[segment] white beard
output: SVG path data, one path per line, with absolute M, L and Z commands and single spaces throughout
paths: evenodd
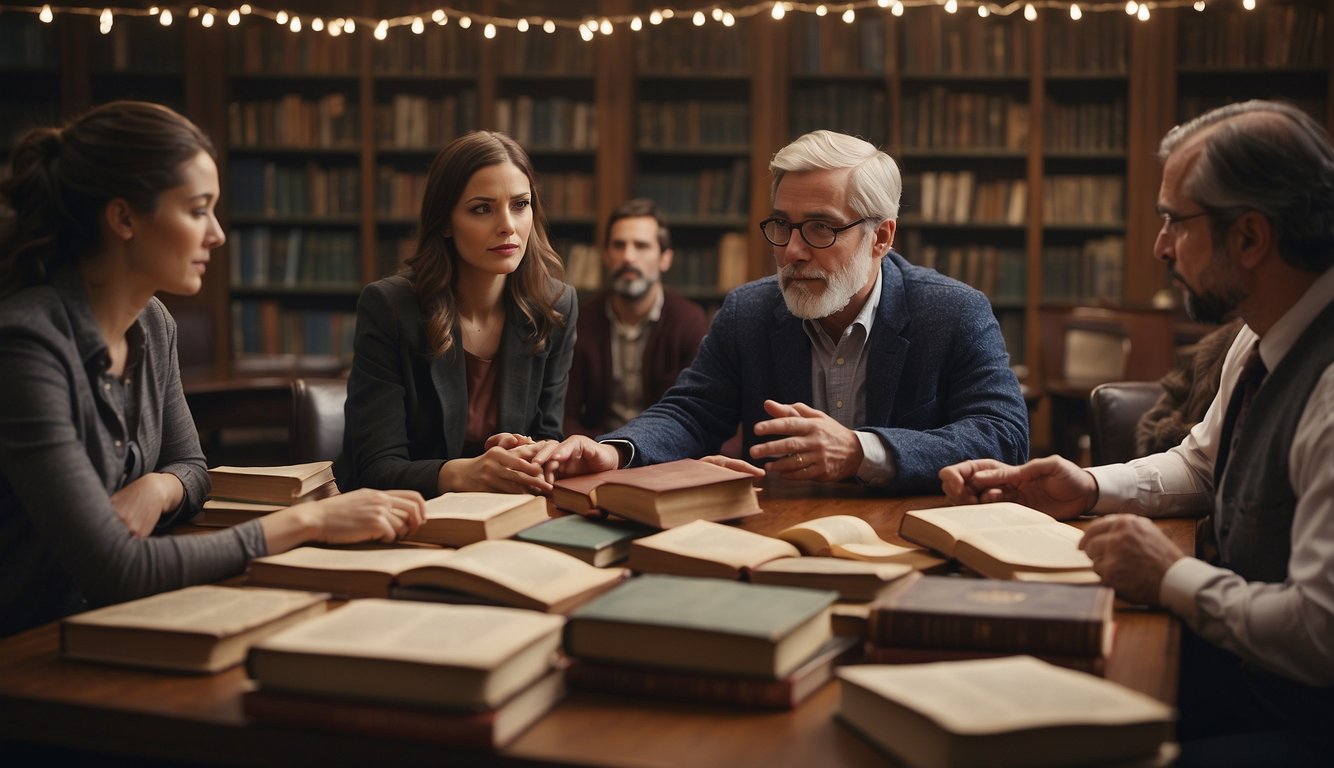
M 818 269 L 793 263 L 779 269 L 777 274 L 785 302 L 790 312 L 800 318 L 813 320 L 827 317 L 847 307 L 853 297 L 866 283 L 865 268 L 870 259 L 872 244 L 868 237 L 859 253 L 831 274 Z M 802 283 L 792 281 L 799 276 L 804 278 L 821 277 L 825 282 L 824 291 L 814 294 Z

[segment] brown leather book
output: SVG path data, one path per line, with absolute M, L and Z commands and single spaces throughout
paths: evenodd
M 666 529 L 697 520 L 719 521 L 736 519 L 761 512 L 751 476 L 696 459 L 685 459 L 656 465 L 623 469 L 557 480 L 552 498 L 558 508 L 587 515 L 594 509 L 657 528 Z

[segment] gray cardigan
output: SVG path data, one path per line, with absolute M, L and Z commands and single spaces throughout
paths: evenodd
M 110 495 L 147 472 L 167 472 L 178 476 L 185 487 L 185 500 L 174 515 L 165 516 L 159 528 L 196 514 L 209 490 L 205 462 L 179 379 L 175 324 L 162 303 L 153 298 L 128 332 L 129 358 L 123 379 L 107 375 L 108 350 L 96 326 L 78 272 L 67 268 L 46 285 L 29 287 L 0 301 L 0 447 L 0 634 L 7 634 L 90 607 L 232 576 L 242 571 L 250 557 L 266 553 L 258 522 L 208 535 L 132 538 L 112 507 Z

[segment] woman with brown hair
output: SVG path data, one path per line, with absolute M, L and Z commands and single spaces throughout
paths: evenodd
M 453 140 L 432 161 L 423 200 L 417 248 L 403 273 L 367 285 L 359 299 L 353 367 L 349 377 L 344 450 L 334 467 L 340 487 L 412 488 L 429 497 L 448 491 L 548 492 L 551 488 L 539 466 L 530 461 L 545 440 L 560 440 L 568 370 L 572 356 L 577 307 L 574 289 L 562 282 L 564 268 L 549 241 L 532 164 L 524 150 L 505 134 L 478 130 Z
M 12 153 L 12 175 L 0 188 L 12 214 L 0 237 L 0 438 L 0 636 L 95 606 L 238 575 L 251 557 L 284 551 L 304 542 L 390 541 L 416 530 L 425 514 L 418 493 L 364 491 L 294 506 L 227 530 L 203 535 L 149 536 L 197 513 L 210 489 L 205 462 L 179 379 L 175 323 L 155 293 L 192 294 L 199 291 L 212 251 L 225 241 L 214 211 L 220 191 L 213 147 L 196 125 L 169 109 L 151 103 L 122 101 L 99 106 L 63 128 L 35 129 L 21 138 Z

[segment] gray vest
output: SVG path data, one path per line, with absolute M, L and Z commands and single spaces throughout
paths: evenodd
M 1251 581 L 1282 583 L 1287 580 L 1292 522 L 1297 499 L 1289 481 L 1289 455 L 1296 427 L 1314 386 L 1334 359 L 1334 304 L 1330 304 L 1318 315 L 1256 392 L 1225 469 L 1215 506 L 1214 523 L 1219 550 L 1219 564 Z

